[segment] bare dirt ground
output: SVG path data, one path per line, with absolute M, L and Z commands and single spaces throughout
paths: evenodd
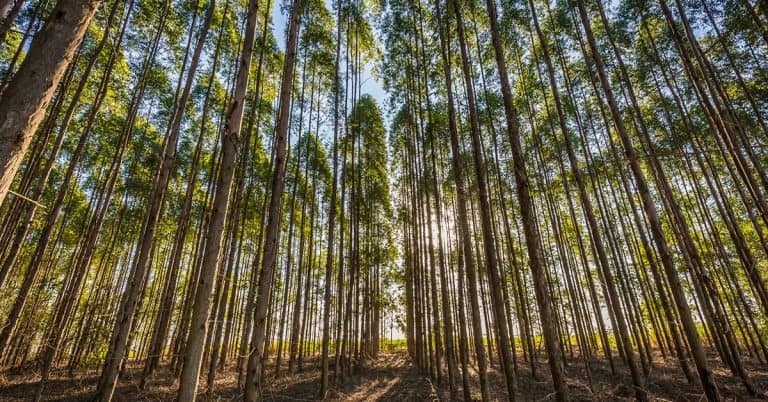
M 438 385 L 413 365 L 405 351 L 382 352 L 377 359 L 367 361 L 364 368 L 336 385 L 328 396 L 329 401 L 422 401 L 451 400 L 446 378 Z M 590 361 L 592 387 L 581 360 L 572 360 L 566 370 L 571 398 L 577 401 L 628 401 L 634 399 L 629 377 L 620 362 L 616 361 L 618 372 L 612 375 L 605 361 Z M 646 387 L 650 401 L 701 401 L 705 399 L 697 384 L 688 384 L 673 360 L 664 360 L 658 355 L 648 376 Z M 313 401 L 319 399 L 320 373 L 317 359 L 305 363 L 303 372 L 273 378 L 271 369 L 264 395 L 264 401 Z M 137 376 L 140 369 L 130 369 L 120 382 L 114 400 L 143 402 L 174 401 L 177 386 L 167 371 L 161 371 L 148 384 L 145 390 L 139 389 Z M 93 371 L 69 377 L 57 372 L 46 387 L 45 401 L 88 401 L 94 391 L 99 372 Z M 553 401 L 552 387 L 545 362 L 541 362 L 536 366 L 537 376 L 533 377 L 527 364 L 520 362 L 518 369 L 518 399 L 526 401 Z M 0 377 L 0 401 L 29 401 L 37 388 L 36 377 L 29 374 L 7 375 Z M 738 379 L 733 377 L 726 368 L 714 364 L 714 370 L 724 399 L 728 401 L 763 401 L 768 397 L 749 397 Z M 198 400 L 207 401 L 241 401 L 236 372 L 230 368 L 217 378 L 213 395 L 200 394 Z M 764 392 L 768 390 L 768 365 L 746 362 L 754 387 Z M 489 369 L 490 392 L 494 400 L 506 400 L 504 381 L 496 366 Z M 476 373 L 472 372 L 472 399 L 480 399 Z M 206 383 L 201 379 L 199 387 L 202 393 Z
M 378 359 L 368 362 L 364 369 L 337 384 L 327 399 L 342 401 L 414 401 L 437 400 L 437 393 L 429 380 L 414 367 L 406 352 L 381 353 Z M 268 385 L 264 391 L 263 400 L 268 401 L 314 401 L 320 399 L 320 372 L 318 360 L 306 362 L 302 372 L 274 378 L 272 365 L 269 371 Z M 143 391 L 139 387 L 140 368 L 132 368 L 121 378 L 113 400 L 147 402 L 175 400 L 177 385 L 166 371 L 161 371 L 150 380 Z M 44 400 L 67 402 L 89 401 L 95 389 L 98 378 L 98 371 L 79 373 L 76 377 L 68 377 L 63 373 L 56 373 L 46 385 Z M 0 401 L 28 401 L 32 399 L 38 386 L 37 378 L 32 375 L 11 375 L 0 376 Z M 205 383 L 204 375 L 200 382 L 198 400 L 205 401 L 241 401 L 241 392 L 237 384 L 237 374 L 231 369 L 217 377 L 213 395 L 204 395 Z

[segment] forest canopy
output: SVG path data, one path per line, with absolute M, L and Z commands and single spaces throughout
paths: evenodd
M 768 397 L 768 4 L 763 0 L 0 0 L 0 400 L 436 400 L 758 400 Z

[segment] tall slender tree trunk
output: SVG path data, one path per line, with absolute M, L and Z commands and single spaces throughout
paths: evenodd
M 235 173 L 238 147 L 245 104 L 245 97 L 248 85 L 258 13 L 258 0 L 250 0 L 247 8 L 244 38 L 232 100 L 221 139 L 222 148 L 221 167 L 219 173 L 210 221 L 207 230 L 207 236 L 200 276 L 197 283 L 194 303 L 177 398 L 178 401 L 195 401 L 196 393 L 205 340 L 207 334 L 212 298 L 212 292 L 222 255 L 222 239 L 229 206 L 230 193 Z
M 463 263 L 459 261 L 460 267 L 463 266 L 468 278 L 472 323 L 480 382 L 481 397 L 484 402 L 490 400 L 490 394 L 487 376 L 487 365 L 484 348 L 482 344 L 482 334 L 480 330 L 480 316 L 477 295 L 477 288 L 471 241 L 471 234 L 469 229 L 466 193 L 464 182 L 464 167 L 462 163 L 459 145 L 459 136 L 452 88 L 453 82 L 451 71 L 449 52 L 450 44 L 446 34 L 447 30 L 441 20 L 438 0 L 436 5 L 443 71 L 447 93 L 450 139 L 453 173 L 456 189 L 459 235 L 461 246 L 460 254 L 464 259 Z M 464 373 L 463 390 L 465 397 L 470 395 L 466 378 L 466 373 Z M 458 7 L 458 3 L 454 2 L 452 4 L 457 17 L 457 22 L 460 23 Z M 462 280 L 463 276 L 460 268 L 459 276 L 460 292 L 463 292 Z M 466 357 L 462 359 L 466 368 Z M 463 28 L 460 24 L 462 31 L 459 35 L 463 34 Z
M 250 402 L 254 402 L 260 399 L 261 395 L 260 383 L 263 371 L 267 313 L 271 304 L 272 280 L 276 262 L 278 241 L 282 214 L 282 201 L 285 183 L 287 140 L 293 84 L 293 78 L 297 52 L 298 32 L 303 11 L 303 5 L 302 0 L 294 0 L 291 9 L 280 93 L 277 122 L 275 132 L 275 161 L 273 174 L 271 180 L 271 191 L 265 241 L 262 257 L 262 267 L 259 275 L 257 299 L 255 310 L 255 325 L 252 337 L 245 388 L 244 399 Z
M 335 226 L 337 207 L 338 154 L 339 114 L 340 70 L 339 72 L 341 43 L 341 0 L 337 0 L 337 19 L 336 46 L 333 72 L 334 76 L 332 89 L 334 93 L 333 98 L 333 132 L 332 155 L 332 178 L 330 192 L 328 219 L 327 244 L 324 279 L 325 283 L 325 288 L 323 296 L 322 352 L 321 359 L 321 386 L 320 397 L 325 399 L 329 386 L 329 359 L 330 331 L 331 289 L 334 257 Z M 340 353 L 337 348 L 336 353 Z
M 683 329 L 691 349 L 692 355 L 696 364 L 701 382 L 708 399 L 712 401 L 720 401 L 720 395 L 712 372 L 708 367 L 704 350 L 683 289 L 680 283 L 679 275 L 673 263 L 670 249 L 665 237 L 656 208 L 652 200 L 645 176 L 641 169 L 631 140 L 625 127 L 619 110 L 592 32 L 591 23 L 583 0 L 577 0 L 578 9 L 598 76 L 618 133 L 637 185 L 642 204 L 651 227 L 651 233 L 656 244 L 669 285 L 683 325 Z
M 565 381 L 560 348 L 553 318 L 551 297 L 547 285 L 544 258 L 540 243 L 540 237 L 528 180 L 515 109 L 513 102 L 506 64 L 505 55 L 499 28 L 495 0 L 487 0 L 487 10 L 489 18 L 491 35 L 501 87 L 502 96 L 507 124 L 507 132 L 511 147 L 515 179 L 524 231 L 534 283 L 534 288 L 551 372 L 557 400 L 561 402 L 568 400 L 568 391 Z
M 129 340 L 129 334 L 134 320 L 134 316 L 143 292 L 142 286 L 146 280 L 150 263 L 150 254 L 155 238 L 156 229 L 162 214 L 166 194 L 172 170 L 175 166 L 177 143 L 185 110 L 192 88 L 203 47 L 212 22 L 216 2 L 211 0 L 191 61 L 183 91 L 174 108 L 165 141 L 163 153 L 153 185 L 140 239 L 136 261 L 131 272 L 128 287 L 123 295 L 109 349 L 94 400 L 107 401 L 111 400 Z
M 577 185 L 578 195 L 582 205 L 582 209 L 587 219 L 587 225 L 603 276 L 609 297 L 608 304 L 613 311 L 614 322 L 621 340 L 620 345 L 623 349 L 623 354 L 630 371 L 638 400 L 646 400 L 646 395 L 643 386 L 643 381 L 635 361 L 624 312 L 619 302 L 619 297 L 611 270 L 598 224 L 594 214 L 594 208 L 591 200 L 587 193 L 585 183 L 579 167 L 575 152 L 571 143 L 565 112 L 563 107 L 552 61 L 550 55 L 547 41 L 541 29 L 533 0 L 528 0 L 532 17 L 533 25 L 540 43 L 540 48 L 546 65 L 548 80 L 556 108 L 559 126 L 572 172 Z

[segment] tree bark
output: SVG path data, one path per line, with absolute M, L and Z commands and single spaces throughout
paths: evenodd
M 546 348 L 557 400 L 560 402 L 568 400 L 568 391 L 565 381 L 560 348 L 556 329 L 554 327 L 551 297 L 546 282 L 546 270 L 543 253 L 541 249 L 539 232 L 530 191 L 515 109 L 507 71 L 503 44 L 501 39 L 496 8 L 494 0 L 487 0 L 487 10 L 489 17 L 491 37 L 499 75 L 507 125 L 507 132 L 511 147 L 515 178 L 524 231 L 534 282 L 534 289 L 538 306 Z
M 267 313 L 271 303 L 271 296 L 272 280 L 276 261 L 278 240 L 282 215 L 282 201 L 285 183 L 287 139 L 293 86 L 293 78 L 296 59 L 299 26 L 303 9 L 302 0 L 294 0 L 291 9 L 291 15 L 281 84 L 277 123 L 275 131 L 275 161 L 272 181 L 265 242 L 262 257 L 262 267 L 259 275 L 257 299 L 255 311 L 255 325 L 252 337 L 245 387 L 244 400 L 254 402 L 260 399 L 261 395 L 260 385 L 263 369 L 263 362 L 265 343 Z
M 720 401 L 720 395 L 712 372 L 708 367 L 704 350 L 683 289 L 680 283 L 680 279 L 672 260 L 671 252 L 665 238 L 657 210 L 651 198 L 646 178 L 640 167 L 636 154 L 623 121 L 611 87 L 593 35 L 590 20 L 583 0 L 577 0 L 579 13 L 587 38 L 591 54 L 597 70 L 599 79 L 618 133 L 632 172 L 635 178 L 642 204 L 651 227 L 652 236 L 655 242 L 672 292 L 673 298 L 680 314 L 684 332 L 691 348 L 692 355 L 696 364 L 703 387 L 708 399 L 712 401 Z
M 101 0 L 60 0 L 41 32 L 36 35 L 31 44 L 28 52 L 18 71 L 3 93 L 0 99 L 0 204 L 2 204 L 37 129 L 45 114 L 46 109 L 60 81 L 84 35 Z
M 210 221 L 207 230 L 207 236 L 200 276 L 197 283 L 189 333 L 186 346 L 177 401 L 195 401 L 205 339 L 207 334 L 212 298 L 212 292 L 222 254 L 222 239 L 229 206 L 230 193 L 234 177 L 237 158 L 237 149 L 239 142 L 245 103 L 245 97 L 248 85 L 258 13 L 258 0 L 250 0 L 248 5 L 244 38 L 233 95 L 221 139 L 222 150 L 221 167 L 219 172 Z

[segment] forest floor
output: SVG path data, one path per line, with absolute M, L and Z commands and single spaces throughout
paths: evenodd
M 336 401 L 423 401 L 450 400 L 446 378 L 439 387 L 414 366 L 405 351 L 382 352 L 377 359 L 368 361 L 364 369 L 335 387 L 328 399 Z M 574 360 L 566 369 L 572 399 L 578 401 L 617 401 L 634 399 L 628 374 L 621 371 L 615 375 L 611 373 L 606 363 L 599 361 L 591 362 L 591 379 L 594 386 L 591 390 L 583 363 Z M 659 355 L 648 377 L 646 388 L 651 401 L 698 401 L 706 399 L 696 384 L 687 384 L 674 360 L 664 361 Z M 303 372 L 269 379 L 264 395 L 264 401 L 313 401 L 318 399 L 320 374 L 317 359 L 305 363 Z M 130 368 L 120 382 L 114 400 L 145 402 L 174 400 L 177 386 L 166 371 L 160 371 L 144 390 L 139 389 L 138 380 L 139 368 Z M 92 371 L 70 378 L 61 373 L 52 377 L 45 389 L 45 401 L 87 401 L 93 395 L 98 377 L 98 371 Z M 524 401 L 543 401 L 554 400 L 547 364 L 541 363 L 536 366 L 537 378 L 533 377 L 527 363 L 518 367 L 518 395 Z M 29 401 L 35 393 L 37 381 L 29 375 L 7 375 L 0 377 L 0 401 Z M 767 399 L 749 397 L 738 379 L 732 377 L 726 368 L 716 365 L 713 370 L 717 378 L 723 398 L 728 401 L 758 401 Z M 242 399 L 237 383 L 237 375 L 231 369 L 218 377 L 212 396 L 201 394 L 198 400 L 209 401 L 236 401 Z M 755 388 L 764 392 L 768 389 L 768 366 L 746 362 L 747 367 Z M 489 370 L 490 392 L 494 400 L 504 400 L 506 393 L 502 374 L 495 367 Z M 476 373 L 472 372 L 470 376 L 473 380 L 472 399 L 480 399 Z M 200 390 L 205 388 L 204 379 L 200 379 Z

